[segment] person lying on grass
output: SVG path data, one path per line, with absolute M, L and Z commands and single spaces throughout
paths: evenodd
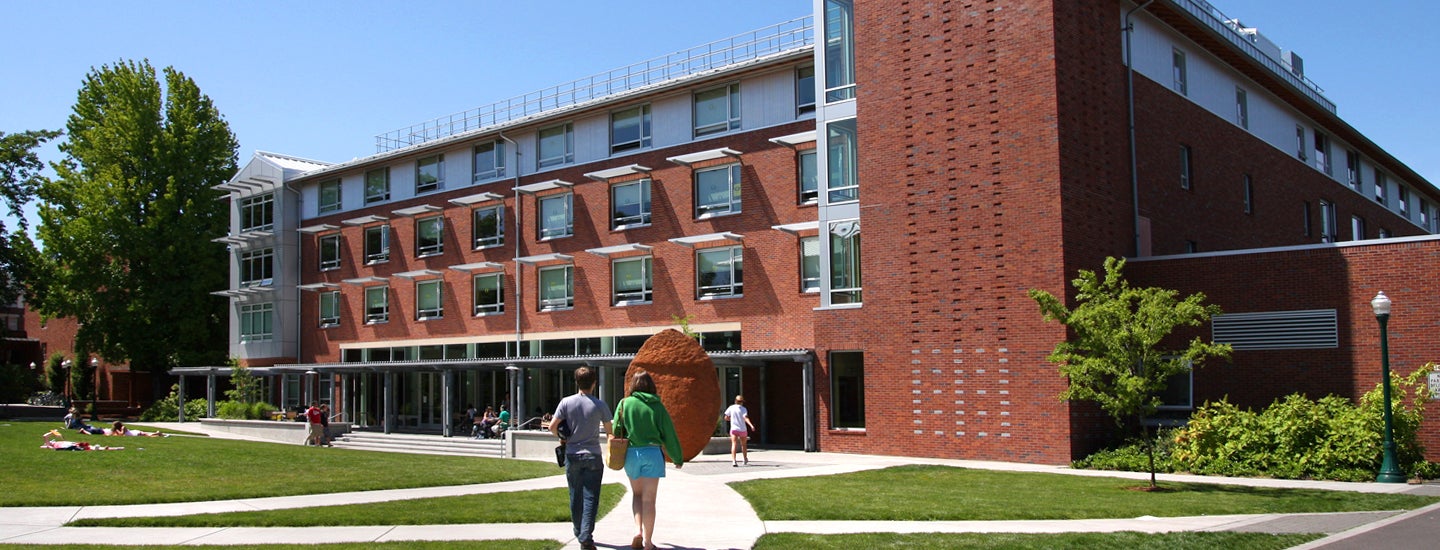
M 74 442 L 58 439 L 64 436 L 57 430 L 52 430 L 44 436 L 48 439 L 41 446 L 42 449 L 81 451 L 104 450 L 123 450 L 125 447 L 113 447 L 94 445 L 87 442 Z
M 118 436 L 134 436 L 157 437 L 168 437 L 168 434 L 163 434 L 159 432 L 149 432 L 131 429 L 127 429 L 122 422 L 117 420 L 112 423 L 112 428 L 104 430 L 105 435 Z

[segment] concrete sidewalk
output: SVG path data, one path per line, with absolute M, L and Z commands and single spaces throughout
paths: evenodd
M 1151 517 L 1078 520 L 890 522 L 886 521 L 761 521 L 740 495 L 728 486 L 729 482 L 753 479 L 827 475 L 909 464 L 937 464 L 970 468 L 1126 478 L 1144 480 L 1147 474 L 1071 470 L 1063 467 L 1008 463 L 782 451 L 751 451 L 752 464 L 734 469 L 724 456 L 702 456 L 682 469 L 669 469 L 659 488 L 656 544 L 663 548 L 749 548 L 765 533 L 950 532 L 997 533 L 1236 531 L 1343 534 L 1353 536 L 1370 525 L 1382 525 L 1400 511 L 1323 514 L 1268 514 L 1161 518 Z M 563 474 L 545 478 L 490 484 L 187 503 L 116 506 L 0 508 L 0 542 L 37 545 L 94 543 L 171 545 L 362 542 L 433 540 L 551 539 L 564 542 L 566 548 L 579 548 L 569 523 L 479 524 L 431 526 L 381 526 L 293 528 L 143 528 L 61 527 L 66 522 L 81 518 L 156 516 L 307 507 L 561 487 L 565 485 Z M 1302 481 L 1163 475 L 1159 478 L 1169 481 L 1383 493 L 1410 493 L 1440 496 L 1440 486 Z M 627 494 L 616 508 L 597 522 L 595 539 L 601 547 L 626 547 L 636 532 Z M 604 482 L 629 485 L 622 472 L 606 471 Z M 195 431 L 195 424 L 160 427 Z

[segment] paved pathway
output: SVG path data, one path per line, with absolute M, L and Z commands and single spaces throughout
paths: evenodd
M 976 468 L 1145 479 L 1145 474 L 1085 471 L 1042 465 L 782 451 L 755 451 L 749 467 L 731 468 L 727 457 L 703 456 L 679 470 L 671 468 L 659 486 L 656 542 L 663 548 L 750 548 L 761 535 L 780 532 L 831 533 L 886 532 L 1006 532 L 1029 533 L 1090 532 L 1256 531 L 1282 533 L 1325 533 L 1337 536 L 1310 543 L 1307 548 L 1319 548 L 1353 539 L 1351 547 L 1375 526 L 1389 525 L 1397 519 L 1417 518 L 1412 524 L 1440 514 L 1440 504 L 1410 512 L 1373 512 L 1322 514 L 1268 514 L 1157 518 L 1153 517 L 1086 520 L 885 522 L 881 521 L 761 521 L 743 498 L 726 484 L 747 479 L 826 475 L 908 464 L 939 464 Z M 563 541 L 567 548 L 578 548 L 569 523 L 478 524 L 435 526 L 379 526 L 284 528 L 143 528 L 61 527 L 65 522 L 81 518 L 156 516 L 305 507 L 562 487 L 565 477 L 557 476 L 504 483 L 188 503 L 115 506 L 0 508 L 0 542 L 27 544 L 235 544 L 355 542 L 425 540 L 549 539 Z M 1440 486 L 1271 480 L 1163 475 L 1162 480 L 1389 493 L 1407 492 L 1440 496 Z M 601 547 L 624 548 L 636 532 L 627 497 L 597 524 L 595 539 Z M 622 472 L 606 471 L 604 482 L 628 485 Z

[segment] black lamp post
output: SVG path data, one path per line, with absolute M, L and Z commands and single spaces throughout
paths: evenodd
M 1376 481 L 1383 483 L 1406 483 L 1406 477 L 1397 464 L 1395 444 L 1393 434 L 1390 369 L 1388 354 L 1388 342 L 1387 325 L 1392 303 L 1382 291 L 1370 302 L 1379 324 L 1381 344 L 1383 410 L 1384 428 L 1382 446 L 1383 450 L 1382 463 Z
M 70 396 L 70 390 L 71 382 L 70 369 L 73 363 L 70 359 L 64 359 L 60 365 L 65 373 L 64 384 L 64 388 L 62 394 L 62 406 L 67 409 L 71 406 Z

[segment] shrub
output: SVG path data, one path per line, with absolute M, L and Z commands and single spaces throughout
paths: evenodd
M 178 385 L 172 385 L 170 394 L 165 398 L 154 403 L 140 415 L 140 421 L 145 422 L 170 421 L 177 421 L 179 417 L 179 410 L 177 405 L 178 399 L 177 393 Z M 195 421 L 206 415 L 206 401 L 201 399 L 188 399 L 185 404 L 185 417 L 187 421 Z
M 278 410 L 275 406 L 265 402 L 255 402 L 250 405 L 249 419 L 270 419 L 274 412 Z
M 1132 439 L 1122 446 L 1097 452 L 1072 463 L 1073 468 L 1084 469 L 1149 472 L 1149 458 L 1146 443 L 1137 439 Z M 1153 442 L 1155 454 L 1155 468 L 1157 472 L 1171 473 L 1176 472 L 1172 456 L 1173 439 L 1172 430 L 1163 428 L 1157 432 Z

